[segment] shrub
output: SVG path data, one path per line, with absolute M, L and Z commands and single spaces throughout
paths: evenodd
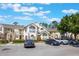
M 39 40 L 41 41 L 37 40 L 34 40 L 34 42 L 44 42 L 46 40 Z
M 25 41 L 23 40 L 13 40 L 13 43 L 23 43 Z
M 9 42 L 6 40 L 0 40 L 0 44 L 5 44 Z

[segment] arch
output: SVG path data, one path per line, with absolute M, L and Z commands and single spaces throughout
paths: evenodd
M 35 40 L 35 36 L 33 35 L 31 35 L 30 38 L 34 40 Z
M 29 28 L 29 32 L 35 32 L 35 27 L 34 26 L 30 26 Z
M 35 29 L 35 27 L 33 26 L 28 27 L 31 29 Z
M 48 39 L 48 34 L 47 33 L 43 33 L 43 40 Z
M 58 34 L 55 34 L 55 38 L 58 38 Z

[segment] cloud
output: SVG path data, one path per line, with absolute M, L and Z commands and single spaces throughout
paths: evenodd
M 2 19 L 5 19 L 11 16 L 12 15 L 0 15 L 1 20 Z
M 0 16 L 0 20 L 4 20 L 4 18 Z
M 40 10 L 43 10 L 43 7 L 39 7 Z
M 41 18 L 48 19 L 48 17 L 46 16 L 44 16 Z
M 42 16 L 43 20 L 48 21 L 46 22 L 51 23 L 53 21 L 57 21 L 59 23 L 61 20 L 62 19 L 53 17 L 51 18 L 47 16 Z
M 37 12 L 38 10 L 38 8 L 34 7 L 22 7 L 18 8 L 14 8 L 14 11 L 19 12 Z
M 25 7 L 25 11 L 32 12 L 37 12 L 38 10 L 38 8 L 34 7 Z M 24 10 L 23 6 L 21 9 L 22 10 Z
M 40 11 L 36 13 L 35 14 L 35 15 L 40 16 L 44 16 L 46 14 L 50 13 L 52 11 L 47 10 L 49 11 Z
M 17 4 L 17 3 L 7 3 L 7 4 L 0 4 L 0 7 L 1 9 L 8 9 L 9 8 L 12 9 L 13 11 L 15 11 L 15 12 L 32 12 L 32 13 L 35 13 L 38 12 L 37 14 L 42 15 L 47 13 L 50 13 L 50 11 L 40 11 L 40 10 L 43 10 L 43 7 L 35 7 L 35 6 L 30 6 L 29 8 L 28 6 L 23 6 L 22 4 L 19 3 Z M 49 4 L 49 3 L 42 3 L 42 4 Z M 39 11 L 39 12 L 38 11 Z
M 21 4 L 17 4 L 8 3 L 4 4 L 0 4 L 1 7 L 0 8 L 4 9 L 11 8 L 13 9 L 21 7 Z
M 67 10 L 62 10 L 63 13 L 70 14 L 74 14 L 78 12 L 79 12 L 79 10 L 71 9 Z
M 52 3 L 41 3 L 39 4 L 49 5 Z
M 4 4 L 0 4 L 0 8 L 3 9 L 7 9 L 7 6 Z
M 14 3 L 16 4 L 11 4 L 7 3 L 9 4 L 0 4 L 1 7 L 0 8 L 5 9 L 10 8 L 14 10 L 16 12 L 34 12 L 38 11 L 38 8 L 33 6 L 29 7 L 25 6 L 22 6 L 22 5 L 18 3 L 19 4 Z
M 9 17 L 11 16 L 9 15 L 0 15 L 0 20 L 4 20 Z
M 49 10 L 44 11 L 43 8 L 44 7 L 39 7 L 31 6 L 27 7 L 29 6 L 25 6 L 19 3 L 18 4 L 16 3 L 8 3 L 6 4 L 0 4 L 0 8 L 3 9 L 8 9 L 8 8 L 14 11 L 15 12 L 20 12 L 24 15 L 26 16 L 16 16 L 12 15 L 11 17 L 7 15 L 8 16 L 4 16 L 4 18 L 12 18 L 18 20 L 33 20 L 32 17 L 32 16 L 36 16 L 44 19 L 49 19 L 46 15 L 52 12 Z
M 49 11 L 39 11 L 34 13 L 26 12 L 22 13 L 27 16 L 35 16 L 43 18 L 47 18 L 46 17 L 45 15 L 50 13 L 52 11 L 47 10 Z
M 5 4 L 0 4 L 1 7 L 0 8 L 4 9 L 8 9 L 9 8 L 16 12 L 21 12 L 25 15 L 30 16 L 40 16 L 38 17 L 43 16 L 51 12 L 50 10 L 44 11 L 43 12 L 43 7 L 37 7 L 33 6 L 27 7 L 29 6 L 23 6 L 22 4 L 18 3 L 19 4 L 15 3 L 9 3 Z
M 16 16 L 18 17 L 14 16 L 13 19 L 20 20 L 33 20 L 31 17 L 27 16 Z
M 62 20 L 59 18 L 52 18 L 47 20 L 51 21 L 49 22 L 55 21 L 60 22 Z
M 19 16 L 7 15 L 0 15 L 0 20 L 12 19 L 11 18 L 14 20 L 34 20 L 29 16 Z
M 33 13 L 24 12 L 23 14 L 27 16 L 33 16 Z

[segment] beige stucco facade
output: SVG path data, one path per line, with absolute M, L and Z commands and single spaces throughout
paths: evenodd
M 36 23 L 31 23 L 33 24 L 29 24 L 29 25 L 25 27 L 25 31 L 24 35 L 25 39 L 29 39 L 38 40 L 45 40 L 49 38 L 49 32 L 46 30 L 47 29 L 42 26 Z
M 20 40 L 18 39 L 23 40 L 31 39 L 34 40 L 45 40 L 50 38 L 54 39 L 55 38 L 61 38 L 61 34 L 55 29 L 54 30 L 52 29 L 50 34 L 50 31 L 48 29 L 43 26 L 39 25 L 41 24 L 36 23 L 32 23 L 26 26 L 14 25 L 12 25 L 8 24 L 10 25 L 4 24 L 0 24 L 0 40 L 4 39 L 10 41 L 8 42 L 15 40 Z M 71 33 L 67 33 L 65 34 L 67 37 L 71 37 Z M 78 40 L 79 38 L 79 33 L 77 36 Z M 74 34 L 72 34 L 73 39 L 74 38 Z
M 51 38 L 55 39 L 56 38 L 61 38 L 61 34 L 58 32 L 53 32 L 52 34 L 51 32 L 51 36 L 50 34 Z
M 17 40 L 22 39 L 24 39 L 24 28 L 20 28 L 22 27 L 18 25 L 13 25 L 1 24 L 0 27 L 1 31 L 0 29 L 0 34 L 4 34 L 1 36 L 0 35 L 0 39 L 5 39 L 9 41 Z

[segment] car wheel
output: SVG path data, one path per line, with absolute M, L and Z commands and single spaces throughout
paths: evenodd
M 50 44 L 53 46 L 53 43 Z

